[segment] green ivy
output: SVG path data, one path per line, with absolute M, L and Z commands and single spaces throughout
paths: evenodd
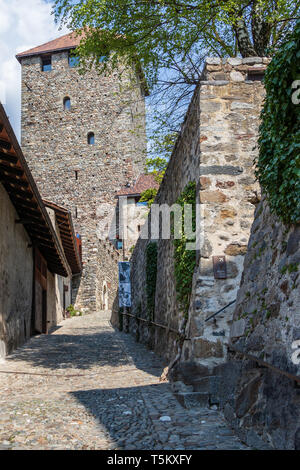
M 294 30 L 276 53 L 266 71 L 265 78 L 266 98 L 261 116 L 262 122 L 260 127 L 259 148 L 259 155 L 257 163 L 257 175 L 262 186 L 266 192 L 271 210 L 277 214 L 285 224 L 300 222 L 300 104 L 293 102 L 292 97 L 300 99 L 299 91 L 291 86 L 296 80 L 300 80 L 300 20 Z
M 157 242 L 149 242 L 146 249 L 146 289 L 147 305 L 147 309 L 148 317 L 149 321 L 153 321 L 154 317 L 155 303 L 156 281 L 157 277 Z
M 70 317 L 81 316 L 82 316 L 82 312 L 78 310 L 76 310 L 72 304 L 66 309 L 70 316 Z
M 148 207 L 152 207 L 151 206 L 154 201 L 158 191 L 158 189 L 154 188 L 149 188 L 142 193 L 139 202 L 146 202 L 148 203 Z
M 193 276 L 196 264 L 196 254 L 195 250 L 186 250 L 186 243 L 189 242 L 195 241 L 195 239 L 191 240 L 187 240 L 186 236 L 183 229 L 184 225 L 184 214 L 182 218 L 181 237 L 182 238 L 173 240 L 174 248 L 174 263 L 177 300 L 179 308 L 181 308 L 187 318 L 192 290 L 192 284 Z M 191 204 L 193 208 L 192 227 L 194 233 L 196 229 L 196 186 L 195 182 L 190 182 L 185 188 L 175 203 L 181 205 L 184 210 L 184 204 Z M 174 226 L 173 228 L 173 234 L 174 232 Z

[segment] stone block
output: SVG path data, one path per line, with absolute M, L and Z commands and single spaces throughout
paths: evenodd
M 224 355 L 222 342 L 219 339 L 217 342 L 213 342 L 203 339 L 199 338 L 201 339 L 195 339 L 193 343 L 193 347 L 194 355 L 196 358 L 200 358 L 202 359 L 214 357 L 219 358 L 223 357 Z
M 220 65 L 221 63 L 221 58 L 217 57 L 210 57 L 206 58 L 206 64 L 211 65 Z
M 245 255 L 245 254 L 247 251 L 247 245 L 242 245 L 237 243 L 233 243 L 233 244 L 228 245 L 225 250 L 225 254 L 232 256 Z
M 210 166 L 202 166 L 201 169 L 201 175 L 240 175 L 244 171 L 242 167 L 238 166 L 233 166 L 227 165 L 221 166 L 217 165 L 214 165 Z
M 203 176 L 201 176 L 200 179 L 200 189 L 203 190 L 208 189 L 211 185 L 211 179 L 207 177 Z
M 242 64 L 250 65 L 255 64 L 259 64 L 263 63 L 263 59 L 260 57 L 247 57 L 242 59 Z
M 237 71 L 232 71 L 230 74 L 230 79 L 235 82 L 241 82 L 245 80 L 245 78 L 243 74 L 241 72 Z
M 181 362 L 176 364 L 171 370 L 169 376 L 172 381 L 180 381 L 187 385 L 191 385 L 195 377 L 205 377 L 211 374 L 209 370 L 206 366 L 199 365 L 192 361 Z
M 235 411 L 238 418 L 244 417 L 248 411 L 256 402 L 258 398 L 258 391 L 261 384 L 261 377 L 259 376 L 254 379 L 244 387 L 240 393 L 237 397 Z
M 292 255 L 297 252 L 296 251 L 300 249 L 300 226 L 297 226 L 290 235 L 288 239 L 286 252 L 288 256 Z
M 183 407 L 187 409 L 200 408 L 204 408 L 208 407 L 209 403 L 209 397 L 208 393 L 194 392 L 189 392 L 185 393 L 179 393 L 175 394 L 175 396 L 179 402 Z
M 242 110 L 248 109 L 252 109 L 255 107 L 251 104 L 246 102 L 235 101 L 237 102 L 232 102 L 231 106 L 231 110 L 233 111 L 239 109 L 244 109 Z
M 221 219 L 232 218 L 236 217 L 237 215 L 237 211 L 235 209 L 231 208 L 221 209 L 220 215 Z
M 246 323 L 244 319 L 239 319 L 241 320 L 234 321 L 232 324 L 230 332 L 230 336 L 231 338 L 235 338 L 243 336 L 245 331 L 246 325 Z
M 237 57 L 232 57 L 227 59 L 227 63 L 233 66 L 241 65 L 242 63 L 242 59 Z
M 220 191 L 201 191 L 200 194 L 200 202 L 203 203 L 223 203 L 228 201 L 228 199 L 226 195 Z

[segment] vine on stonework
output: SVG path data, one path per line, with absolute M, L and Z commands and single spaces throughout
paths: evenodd
M 259 149 L 259 155 L 256 165 L 257 169 L 256 174 L 267 195 L 271 210 L 277 214 L 285 224 L 300 223 L 300 20 L 294 30 L 276 53 L 268 67 L 265 76 L 266 98 L 261 116 L 262 122 L 260 126 Z
M 194 234 L 196 230 L 196 182 L 190 182 L 185 188 L 175 203 L 178 204 L 182 207 L 182 224 L 180 230 L 180 239 L 173 239 L 174 249 L 174 266 L 176 286 L 177 300 L 179 308 L 182 310 L 187 319 L 192 291 L 192 286 L 193 276 L 196 264 L 196 250 L 187 250 L 186 246 L 187 242 L 194 242 L 195 238 L 188 240 L 184 231 L 184 205 L 189 203 L 192 207 L 192 229 Z M 174 235 L 174 226 L 172 229 Z
M 155 302 L 156 285 L 157 275 L 157 251 L 158 251 L 156 242 L 149 242 L 146 249 L 146 288 L 147 308 L 148 320 L 152 322 L 154 318 Z

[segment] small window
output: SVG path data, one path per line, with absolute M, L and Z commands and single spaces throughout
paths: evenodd
M 80 61 L 79 57 L 77 56 L 76 56 L 69 54 L 69 67 L 73 68 L 78 66 Z
M 89 133 L 88 136 L 88 144 L 90 145 L 94 145 L 95 143 L 95 137 L 94 133 Z
M 42 57 L 42 71 L 44 72 L 51 71 L 52 69 L 52 60 L 51 56 L 46 56 Z
M 65 97 L 67 98 L 64 98 L 63 105 L 64 103 L 64 110 L 70 110 L 71 108 L 71 101 L 69 97 Z
M 78 180 L 78 170 L 75 170 L 75 178 L 77 182 Z

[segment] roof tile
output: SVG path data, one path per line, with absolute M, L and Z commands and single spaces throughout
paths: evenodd
M 134 185 L 130 187 L 122 187 L 120 191 L 117 192 L 116 196 L 135 195 L 139 195 L 146 190 L 152 188 L 158 189 L 159 185 L 156 180 L 154 175 L 152 174 L 144 174 L 139 177 Z
M 30 56 L 42 54 L 56 51 L 61 50 L 76 48 L 80 43 L 82 36 L 75 32 L 71 32 L 57 39 L 51 41 L 18 54 L 15 56 L 19 59 Z

